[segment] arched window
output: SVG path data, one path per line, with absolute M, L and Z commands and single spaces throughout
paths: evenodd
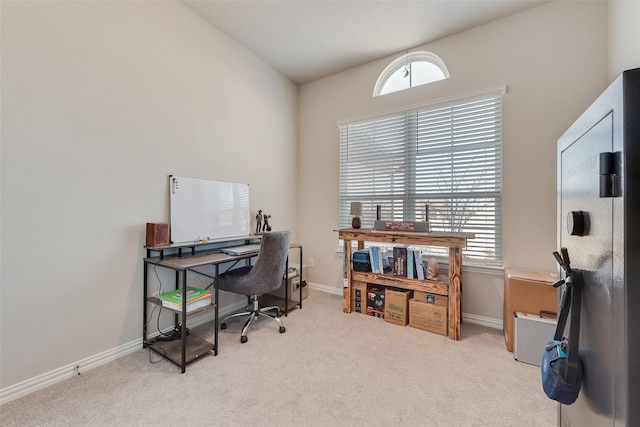
M 438 56 L 430 52 L 422 51 L 408 53 L 397 59 L 387 66 L 380 75 L 374 88 L 373 96 L 378 96 L 422 85 L 449 78 L 449 73 L 445 64 Z

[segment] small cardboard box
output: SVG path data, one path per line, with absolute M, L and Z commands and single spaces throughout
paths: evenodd
M 402 326 L 406 326 L 408 323 L 408 315 L 409 301 L 413 291 L 389 288 L 385 291 L 385 300 L 384 317 L 385 321 Z
M 442 335 L 447 335 L 447 309 L 446 300 L 444 306 L 442 305 L 430 304 L 425 302 L 419 301 L 414 298 L 409 301 L 409 325 L 413 327 Z
M 358 281 L 352 281 L 351 288 L 351 311 L 359 313 L 366 314 L 367 287 L 367 283 Z
M 558 290 L 552 286 L 553 282 L 557 279 L 557 275 L 553 273 L 523 270 L 511 268 L 505 268 L 504 293 L 503 326 L 506 347 L 508 351 L 513 351 L 514 341 L 514 312 L 520 312 L 538 315 L 541 311 L 558 312 Z
M 385 287 L 370 287 L 367 291 L 367 314 L 375 317 L 384 318 L 385 298 Z
M 447 296 L 444 296 L 430 293 L 421 291 L 414 291 L 413 298 L 419 301 L 446 307 L 448 302 Z

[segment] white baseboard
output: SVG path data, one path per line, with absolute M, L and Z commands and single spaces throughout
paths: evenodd
M 142 348 L 142 337 L 117 347 L 59 368 L 0 390 L 0 405 L 4 404 L 34 392 L 45 388 L 59 382 L 73 377 L 127 355 Z M 206 315 L 196 316 L 189 323 L 190 328 L 195 327 L 214 320 L 215 312 L 209 310 Z M 244 309 L 246 305 L 245 301 L 231 305 L 226 306 L 220 310 L 219 314 L 221 317 Z M 159 332 L 149 334 L 149 338 L 159 335 Z M 172 329 L 171 327 L 162 332 L 166 332 Z
M 140 338 L 115 348 L 51 371 L 0 390 L 0 405 L 6 403 L 47 387 L 54 384 L 81 374 L 82 373 L 117 359 L 138 350 L 142 347 L 142 338 Z
M 4 404 L 59 382 L 73 377 L 87 371 L 105 364 L 136 351 L 142 348 L 142 337 L 117 347 L 59 368 L 0 390 L 0 405 Z M 502 320 L 494 319 L 476 315 L 463 313 L 462 321 L 502 330 Z M 342 289 L 334 287 L 309 282 L 308 286 L 319 291 L 342 296 Z M 243 301 L 232 305 L 226 306 L 220 310 L 219 314 L 222 318 L 227 315 L 244 309 L 246 305 Z M 189 323 L 189 327 L 195 327 L 214 320 L 215 312 L 210 312 L 200 317 L 196 317 Z M 160 333 L 150 334 L 151 338 Z
M 335 295 L 343 296 L 343 292 L 341 288 L 338 288 L 331 286 L 324 285 L 316 283 L 308 282 L 307 285 L 308 286 L 319 291 Z
M 496 319 L 477 315 L 466 313 L 462 313 L 462 321 L 473 324 L 484 326 L 495 329 L 503 330 L 503 323 L 502 319 Z

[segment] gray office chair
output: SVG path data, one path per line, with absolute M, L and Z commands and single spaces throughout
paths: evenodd
M 275 320 L 279 325 L 279 332 L 283 334 L 286 330 L 281 320 L 277 317 L 279 308 L 275 306 L 260 308 L 258 302 L 258 297 L 277 289 L 282 285 L 285 272 L 285 267 L 292 235 L 292 230 L 277 232 L 266 232 L 262 237 L 260 250 L 253 266 L 245 266 L 230 270 L 217 276 L 218 289 L 235 293 L 246 295 L 248 299 L 247 311 L 231 315 L 225 318 L 220 326 L 223 330 L 227 328 L 226 321 L 231 318 L 242 316 L 249 316 L 243 327 L 241 334 L 241 343 L 247 343 L 246 333 L 249 326 L 256 317 L 263 316 Z M 275 309 L 275 315 L 267 314 Z

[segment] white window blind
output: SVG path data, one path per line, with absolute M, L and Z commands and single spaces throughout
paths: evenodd
M 502 160 L 501 153 L 502 93 L 493 93 L 467 99 L 340 124 L 340 227 L 350 227 L 349 207 L 352 201 L 361 201 L 363 205 L 362 227 L 371 227 L 375 219 L 377 204 L 382 206 L 382 219 L 413 221 L 424 220 L 427 205 L 431 231 L 475 233 L 475 239 L 469 240 L 463 253 L 466 258 L 499 262 L 502 258 Z

